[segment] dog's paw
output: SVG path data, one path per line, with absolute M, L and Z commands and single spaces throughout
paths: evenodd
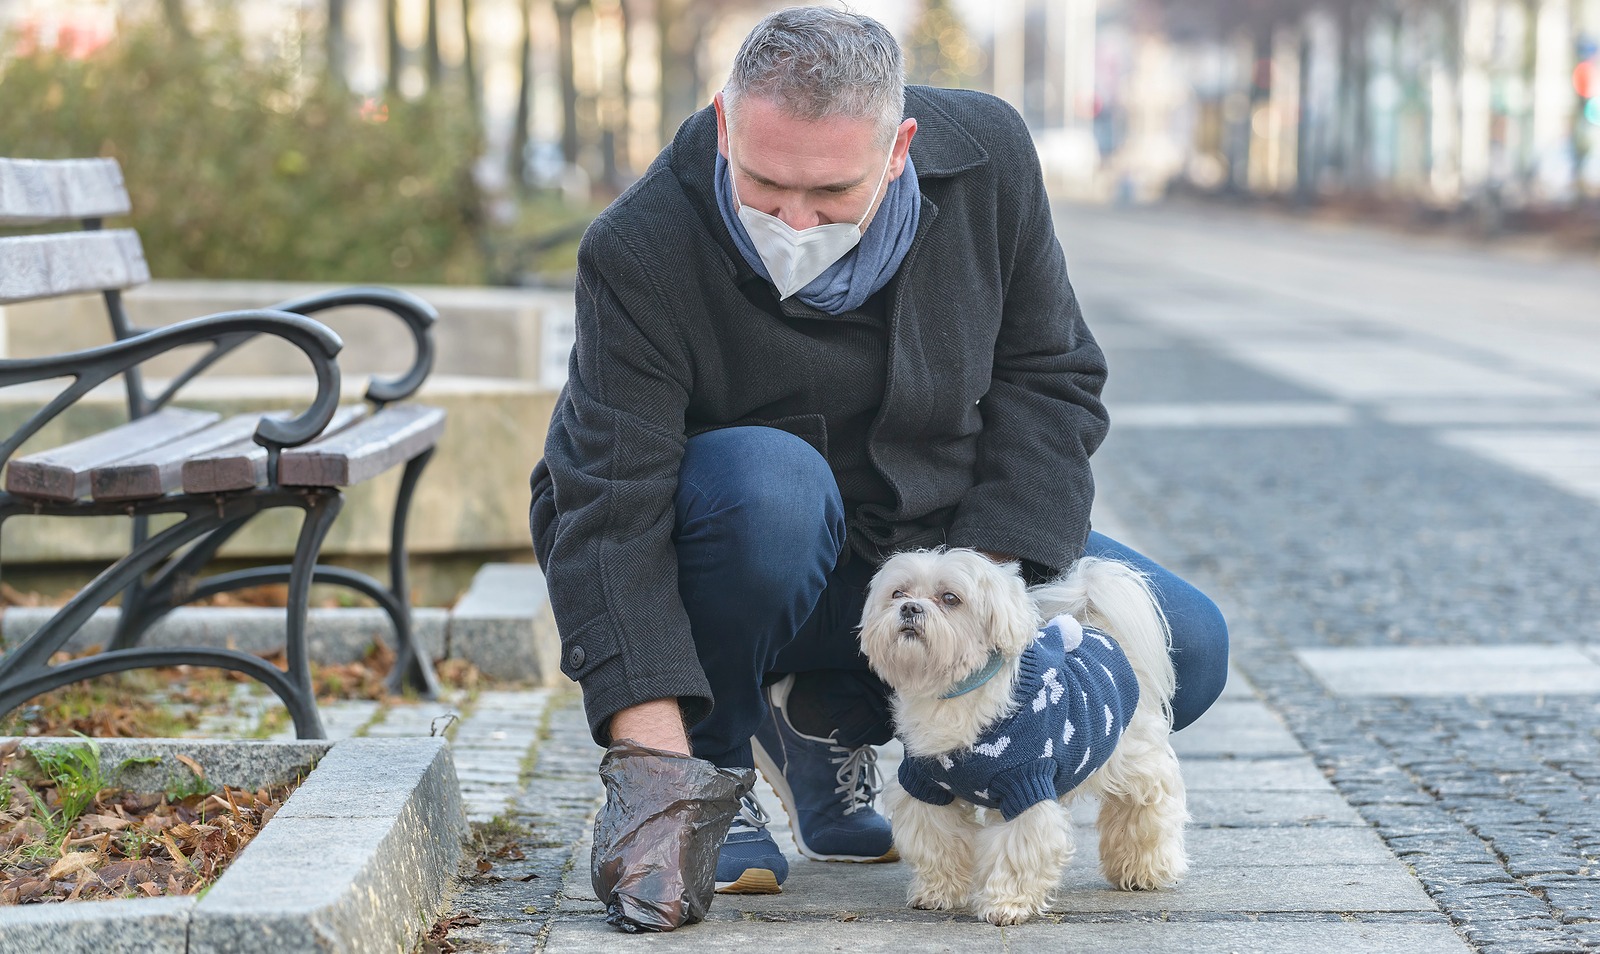
M 965 906 L 967 902 L 968 888 L 964 885 L 957 885 L 952 883 L 940 884 L 919 883 L 913 883 L 908 891 L 908 903 L 910 907 L 923 910 L 940 911 L 955 910 Z
M 1187 872 L 1188 863 L 1180 846 L 1162 846 L 1158 849 L 1130 856 L 1102 858 L 1102 873 L 1113 886 L 1120 890 L 1137 891 L 1158 890 L 1174 887 Z
M 975 913 L 980 918 L 998 926 L 1016 925 L 1028 921 L 1038 913 L 1037 905 L 1013 900 L 983 900 L 979 905 Z

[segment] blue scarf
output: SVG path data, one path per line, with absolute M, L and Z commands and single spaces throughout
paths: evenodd
M 872 295 L 889 283 L 909 250 L 920 218 L 921 196 L 913 163 L 908 155 L 902 175 L 887 184 L 885 197 L 876 214 L 863 233 L 859 244 L 797 293 L 801 301 L 832 316 L 857 309 Z M 715 159 L 715 184 L 717 203 L 725 224 L 741 254 L 754 271 L 770 283 L 771 277 L 737 214 L 732 193 L 731 176 L 726 159 L 718 152 Z

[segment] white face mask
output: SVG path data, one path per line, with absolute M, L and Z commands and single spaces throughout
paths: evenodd
M 757 210 L 739 200 L 732 167 L 731 135 L 729 149 L 729 173 L 739 217 L 769 274 L 781 301 L 794 295 L 845 255 L 861 241 L 861 229 L 884 183 L 893 154 L 892 146 L 874 193 L 860 219 L 855 223 L 832 223 L 796 230 L 777 217 Z

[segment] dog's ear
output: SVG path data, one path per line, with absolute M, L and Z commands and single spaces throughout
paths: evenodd
M 1017 564 L 996 567 L 985 589 L 988 617 L 986 628 L 993 647 L 1008 655 L 1018 655 L 1033 641 L 1038 629 L 1037 608 L 1029 595 Z

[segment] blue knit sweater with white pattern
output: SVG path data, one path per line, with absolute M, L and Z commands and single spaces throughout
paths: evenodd
M 1135 710 L 1139 694 L 1137 680 L 1123 651 L 1103 633 L 1083 628 L 1070 616 L 1058 616 L 1043 627 L 1021 658 L 1019 676 L 1011 698 L 1015 711 L 984 731 L 971 749 L 943 757 L 908 757 L 900 764 L 899 781 L 911 796 L 941 806 L 957 797 L 999 811 L 1009 821 L 1036 803 L 1068 793 L 1108 760 Z

